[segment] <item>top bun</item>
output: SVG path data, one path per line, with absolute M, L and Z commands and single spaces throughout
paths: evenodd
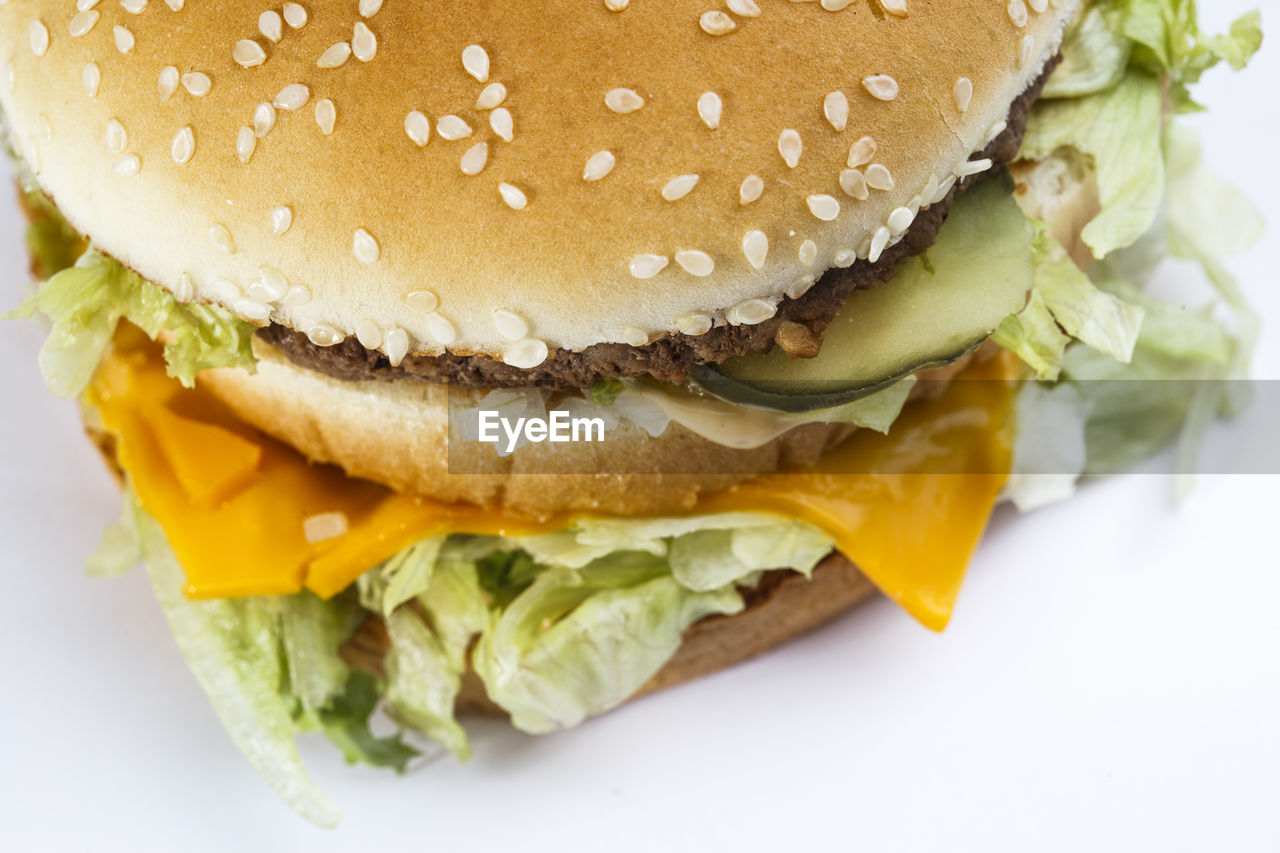
M 104 251 L 182 298 L 217 302 L 256 322 L 285 324 L 324 344 L 352 334 L 397 362 L 405 353 L 483 355 L 532 368 L 556 348 L 575 350 L 606 341 L 640 345 L 673 331 L 699 335 L 715 324 L 760 322 L 828 267 L 876 256 L 909 225 L 918 209 L 942 198 L 968 159 L 999 131 L 1010 105 L 1055 53 L 1075 0 L 729 1 L 723 10 L 708 0 L 566 0 L 421 4 L 398 0 L 311 0 L 266 9 L 261 3 L 122 0 L 80 11 L 66 0 L 28 0 L 0 6 L 0 95 L 16 149 L 69 221 Z

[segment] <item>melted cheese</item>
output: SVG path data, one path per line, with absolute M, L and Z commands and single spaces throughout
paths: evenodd
M 145 509 L 160 523 L 186 573 L 188 596 L 211 597 L 293 593 L 306 588 L 327 599 L 347 587 L 362 573 L 424 537 L 449 533 L 516 535 L 564 529 L 569 518 L 528 521 L 480 508 L 399 494 L 379 485 L 348 477 L 336 467 L 311 464 L 295 450 L 248 427 L 205 391 L 183 388 L 167 376 L 159 348 L 130 326 L 117 334 L 117 345 L 96 376 L 88 396 L 115 440 L 116 455 Z M 910 404 L 888 436 L 861 430 L 809 472 L 770 474 L 703 498 L 695 512 L 770 511 L 806 521 L 827 532 L 843 552 L 885 593 L 928 627 L 941 631 L 949 619 L 965 569 L 1003 485 L 1010 462 L 1009 383 L 965 379 L 1005 379 L 1009 369 L 1004 359 L 994 358 L 968 368 L 940 398 Z M 303 522 L 316 514 L 340 512 L 348 519 L 347 533 L 317 543 L 306 540 Z

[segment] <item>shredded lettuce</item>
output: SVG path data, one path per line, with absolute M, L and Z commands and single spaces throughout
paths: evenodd
M 131 492 L 125 498 L 132 503 L 145 563 L 157 598 L 183 655 L 231 737 L 253 767 L 295 812 L 322 826 L 335 826 L 340 814 L 329 798 L 310 781 L 294 743 L 294 716 L 279 689 L 284 678 L 277 613 L 270 600 L 257 598 L 192 600 L 183 595 L 184 575 L 159 525 L 143 509 Z
M 535 734 L 577 724 L 588 715 L 602 712 L 624 701 L 654 675 L 678 648 L 684 629 L 705 615 L 737 613 L 743 606 L 741 597 L 732 588 L 700 593 L 683 588 L 669 573 L 665 559 L 648 554 L 626 551 L 579 569 L 556 568 L 545 571 L 506 610 L 496 614 L 476 646 L 472 664 L 491 698 L 510 713 L 514 726 Z
M 60 271 L 44 282 L 9 317 L 31 317 L 38 311 L 50 317 L 51 330 L 38 359 L 50 392 L 69 399 L 78 396 L 87 385 L 122 318 L 142 328 L 152 339 L 162 339 L 169 374 L 189 387 L 200 369 L 234 366 L 252 370 L 256 364 L 250 345 L 255 328 L 219 306 L 180 303 L 167 291 L 145 280 L 112 259 L 90 250 L 73 266 Z

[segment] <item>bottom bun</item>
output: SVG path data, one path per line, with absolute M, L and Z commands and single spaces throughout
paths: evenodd
M 630 698 L 634 698 L 704 676 L 760 654 L 784 642 L 816 628 L 874 595 L 875 587 L 845 556 L 833 551 L 814 569 L 811 579 L 792 571 L 767 571 L 755 588 L 742 590 L 747 608 L 735 615 L 705 617 L 688 628 L 675 655 Z M 348 664 L 382 674 L 382 661 L 391 648 L 384 624 L 378 616 L 371 616 L 340 650 Z M 455 706 L 457 711 L 505 716 L 506 712 L 490 700 L 480 679 L 468 670 Z

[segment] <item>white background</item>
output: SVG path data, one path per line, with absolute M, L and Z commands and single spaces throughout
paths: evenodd
M 465 766 L 445 758 L 402 778 L 388 772 L 346 767 L 324 741 L 304 741 L 303 752 L 316 778 L 346 810 L 337 832 L 314 830 L 280 805 L 231 745 L 183 664 L 141 572 L 113 581 L 90 580 L 79 567 L 118 507 L 115 487 L 83 438 L 73 406 L 46 395 L 34 364 L 42 333 L 33 323 L 0 325 L 0 558 L 5 586 L 0 616 L 0 845 L 14 850 L 332 850 L 418 848 L 431 850 L 724 849 L 749 850 L 1280 850 L 1280 560 L 1277 541 L 1280 478 L 1205 478 L 1189 501 L 1175 508 L 1169 478 L 1147 474 L 1094 483 L 1073 501 L 1026 516 L 1000 510 L 975 563 L 949 632 L 934 637 L 882 599 L 759 660 L 639 702 L 566 733 L 534 739 L 488 721 L 472 726 L 477 757 Z M 1252 194 L 1279 229 L 1277 51 L 1266 49 L 1244 76 L 1214 72 L 1199 93 L 1214 109 L 1199 125 L 1216 169 Z M 1256 375 L 1280 380 L 1280 299 L 1275 268 L 1280 241 L 1273 236 L 1232 266 L 1269 322 Z M 24 277 L 19 221 L 12 205 L 0 212 L 1 304 L 16 303 Z M 1214 0 L 1201 13 L 1217 28 L 1249 4 Z

